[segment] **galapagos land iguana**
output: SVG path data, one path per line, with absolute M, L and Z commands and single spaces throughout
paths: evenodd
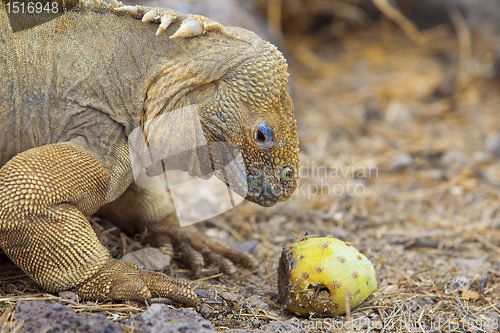
M 122 5 L 114 0 L 109 4 L 96 0 L 82 0 L 74 6 L 59 6 L 62 14 L 44 23 L 13 32 L 9 19 L 8 0 L 0 3 L 0 219 L 0 246 L 10 259 L 44 289 L 54 293 L 70 289 L 86 300 L 145 300 L 151 297 L 166 297 L 190 306 L 197 305 L 198 299 L 187 283 L 170 278 L 163 273 L 140 270 L 135 266 L 110 257 L 108 250 L 101 244 L 86 217 L 98 212 L 131 233 L 147 229 L 154 231 L 157 245 L 171 245 L 189 259 L 191 267 L 203 266 L 203 258 L 231 266 L 227 259 L 249 265 L 254 262 L 251 256 L 190 237 L 175 226 L 175 214 L 168 209 L 168 191 L 145 189 L 134 184 L 129 137 L 135 128 L 143 128 L 151 119 L 190 107 L 195 110 L 208 146 L 222 141 L 240 150 L 245 168 L 236 172 L 233 178 L 243 180 L 247 199 L 263 206 L 270 206 L 289 197 L 296 187 L 298 162 L 298 142 L 292 102 L 286 89 L 288 75 L 286 61 L 278 50 L 249 31 L 240 28 L 223 26 L 202 16 L 184 14 L 169 9 Z M 167 132 L 169 147 L 185 145 L 192 127 L 191 118 L 176 117 Z M 191 148 L 185 169 L 196 175 L 200 173 L 197 149 Z M 209 154 L 213 165 L 216 158 Z

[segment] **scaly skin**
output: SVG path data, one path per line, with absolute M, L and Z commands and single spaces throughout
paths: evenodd
M 255 262 L 250 256 L 216 245 L 173 227 L 176 223 L 166 191 L 142 189 L 134 185 L 128 140 L 133 130 L 158 116 L 183 107 L 195 107 L 208 144 L 223 141 L 241 150 L 246 171 L 236 170 L 235 179 L 245 178 L 248 185 L 247 199 L 264 206 L 270 206 L 289 197 L 295 189 L 298 163 L 298 143 L 292 103 L 286 90 L 287 68 L 285 60 L 275 47 L 243 29 L 223 26 L 200 16 L 187 15 L 166 9 L 135 7 L 114 9 L 101 3 L 96 5 L 81 4 L 52 21 L 14 33 L 11 31 L 4 3 L 0 1 L 0 95 L 7 97 L 0 100 L 0 201 L 0 246 L 18 266 L 49 292 L 73 290 L 83 298 L 97 300 L 145 300 L 151 297 L 167 297 L 190 306 L 197 305 L 198 299 L 186 282 L 174 280 L 161 273 L 138 270 L 135 266 L 110 258 L 107 249 L 100 244 L 86 217 L 98 212 L 132 233 L 147 229 L 156 232 L 150 243 L 161 246 L 168 245 L 183 253 L 188 264 L 195 270 L 203 265 L 203 259 L 218 263 L 228 272 L 234 271 L 230 260 L 248 265 Z M 188 145 L 191 122 L 178 120 L 168 135 L 170 147 Z M 183 170 L 199 162 L 195 153 Z

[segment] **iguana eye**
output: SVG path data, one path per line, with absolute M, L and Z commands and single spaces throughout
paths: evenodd
M 253 137 L 256 143 L 262 148 L 268 148 L 272 146 L 274 144 L 273 139 L 273 135 L 272 131 L 268 126 L 267 124 L 263 123 L 258 123 L 254 131 Z

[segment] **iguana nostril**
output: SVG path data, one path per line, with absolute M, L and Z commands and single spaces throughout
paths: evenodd
M 290 181 L 294 179 L 294 171 L 291 167 L 287 166 L 281 169 L 281 179 L 284 181 Z

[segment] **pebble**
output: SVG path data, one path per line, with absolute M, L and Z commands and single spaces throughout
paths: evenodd
M 268 304 L 262 301 L 261 297 L 257 295 L 254 295 L 249 298 L 245 300 L 245 304 L 249 307 L 257 307 L 261 309 L 266 309 L 270 306 Z
M 170 257 L 166 255 L 156 248 L 145 247 L 138 250 L 126 253 L 121 259 L 122 261 L 132 263 L 136 265 L 141 269 L 145 269 L 157 271 L 162 271 L 168 268 L 170 264 Z
M 442 156 L 440 160 L 440 164 L 445 167 L 452 170 L 459 171 L 463 166 L 467 166 L 472 169 L 474 169 L 476 165 L 463 151 L 456 149 L 451 149 Z
M 449 288 L 452 290 L 469 290 L 470 288 L 470 281 L 467 277 L 463 276 L 461 276 L 453 279 L 450 283 Z
M 485 140 L 484 146 L 486 151 L 498 158 L 500 157 L 500 132 L 495 135 Z
M 414 118 L 410 109 L 407 105 L 395 100 L 390 102 L 385 114 L 384 121 L 389 124 L 401 131 L 410 132 L 413 122 Z
M 63 309 L 63 308 L 62 304 L 58 303 L 56 303 L 52 305 L 52 309 L 57 311 Z
M 231 301 L 234 302 L 238 301 L 239 295 L 235 294 L 236 293 L 226 292 L 222 292 L 221 295 L 221 297 L 227 301 Z
M 213 313 L 213 308 L 208 305 L 209 304 L 203 303 L 199 306 L 198 312 L 204 317 L 207 318 Z
M 413 163 L 413 157 L 409 154 L 402 154 L 395 156 L 389 160 L 388 165 L 389 170 L 394 170 L 400 168 L 405 168 L 410 167 Z

